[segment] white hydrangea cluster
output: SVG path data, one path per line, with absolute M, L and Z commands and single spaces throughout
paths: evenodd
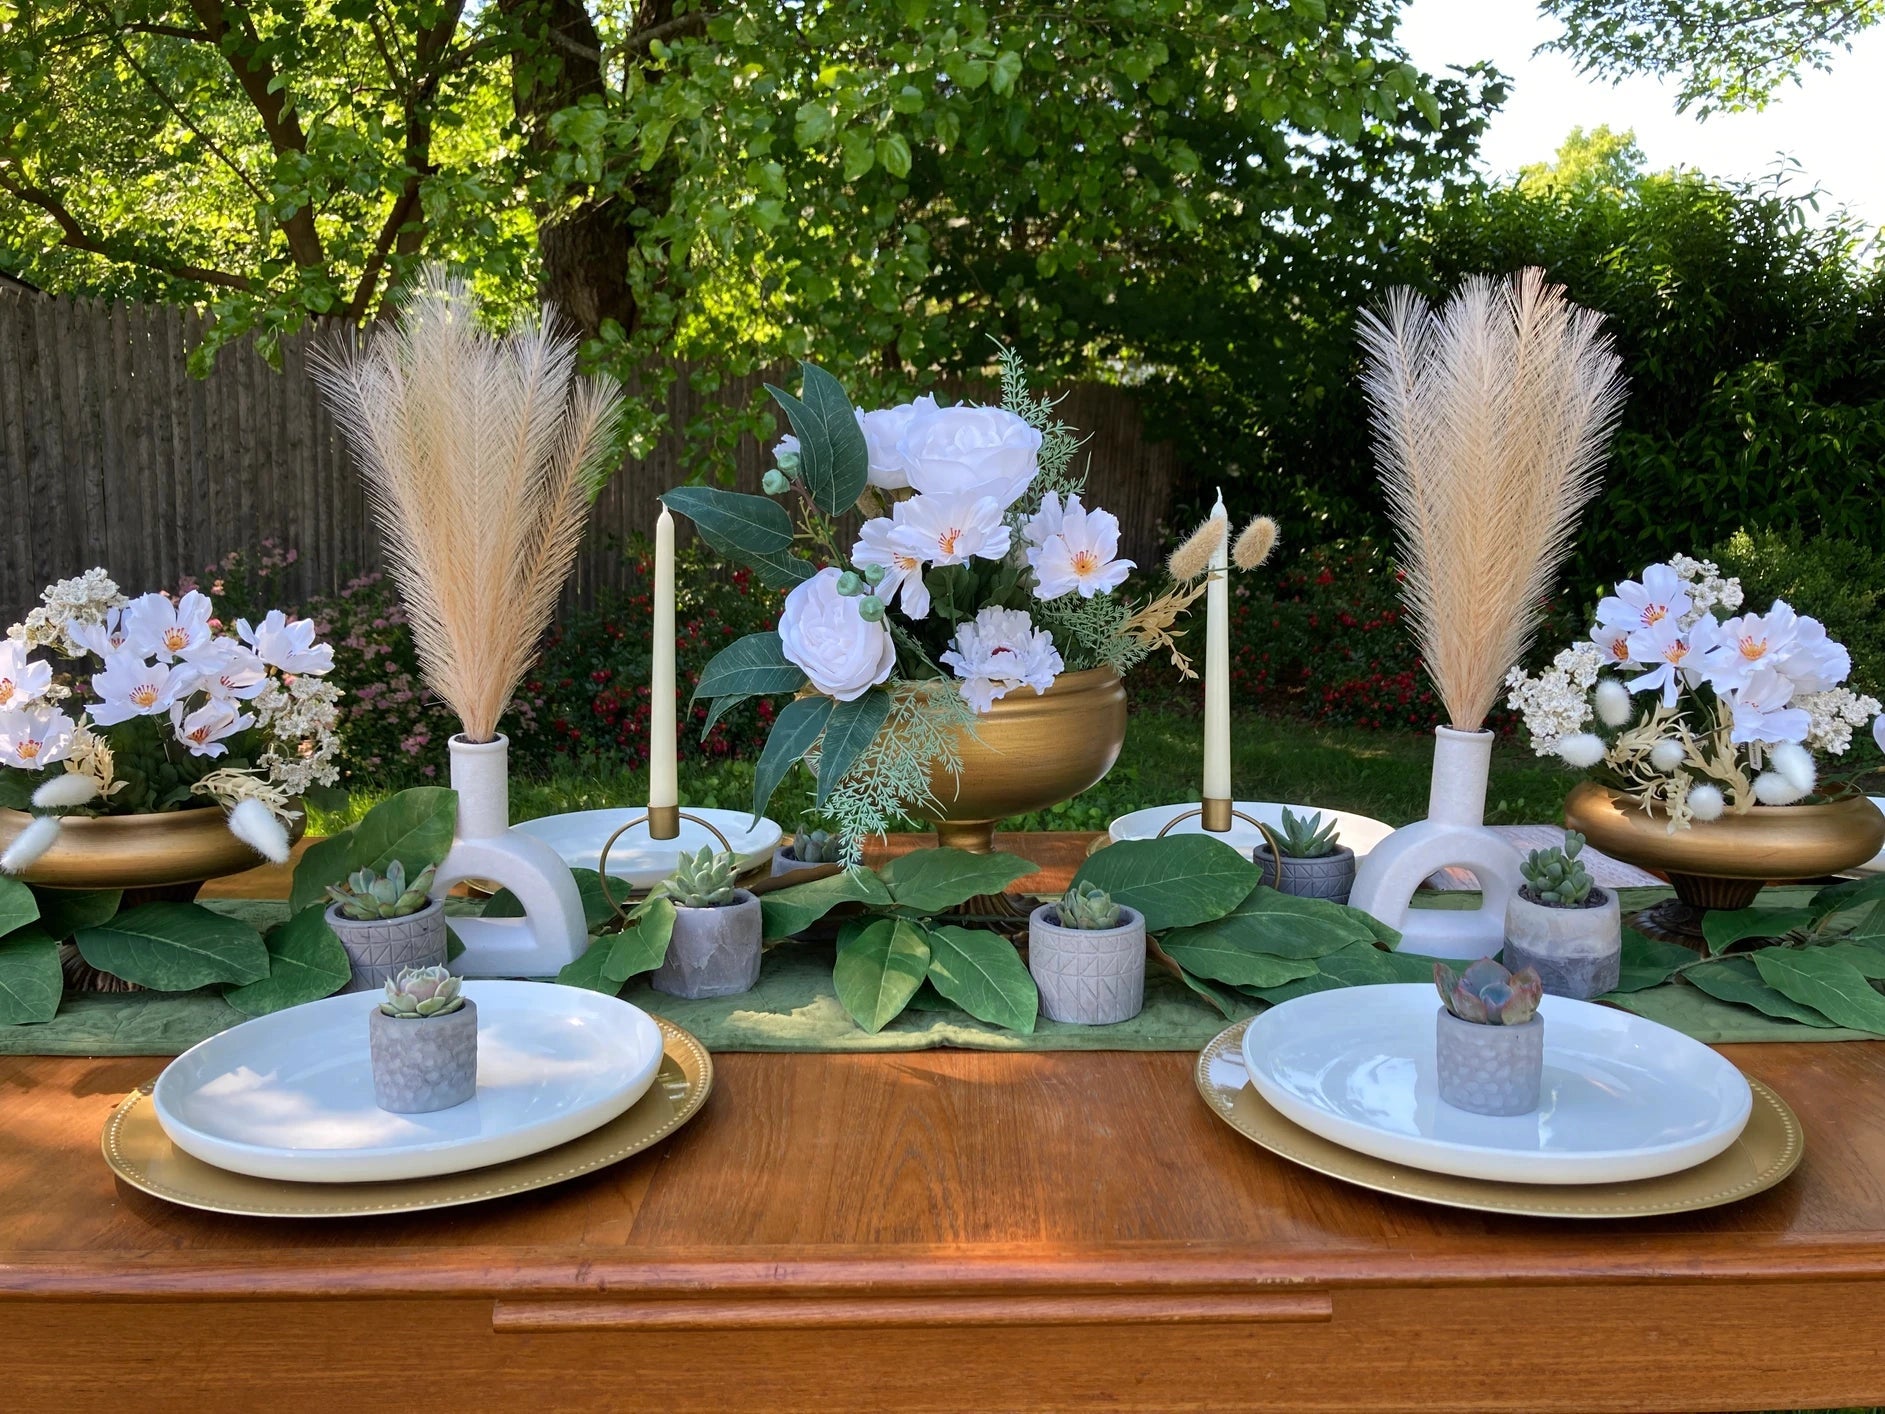
M 121 608 L 129 602 L 105 570 L 95 567 L 76 577 L 58 581 L 43 591 L 41 605 L 28 613 L 24 620 L 9 627 L 8 637 L 28 648 L 53 648 L 63 656 L 78 657 L 87 649 L 69 634 L 69 624 L 92 625 L 102 623 L 109 611 Z
M 1718 564 L 1676 553 L 1667 562 L 1678 578 L 1686 584 L 1691 604 L 1690 611 L 1682 617 L 1682 627 L 1691 627 L 1704 615 L 1718 608 L 1731 612 L 1738 610 L 1743 605 L 1743 590 L 1738 578 L 1721 576 Z
M 1533 677 L 1515 666 L 1505 679 L 1510 707 L 1521 714 L 1537 755 L 1556 755 L 1563 738 L 1580 732 L 1593 716 L 1591 697 L 1603 660 L 1595 645 L 1584 640 L 1558 653 L 1548 669 Z
M 1842 755 L 1848 750 L 1855 729 L 1864 725 L 1880 714 L 1881 704 L 1877 699 L 1856 693 L 1843 686 L 1794 698 L 1793 705 L 1807 711 L 1811 722 L 1804 743 L 1808 749 Z
M 332 785 L 339 776 L 333 760 L 340 746 L 338 734 L 340 689 L 324 678 L 301 674 L 274 683 L 252 703 L 259 724 L 271 737 L 259 761 L 268 772 L 267 782 L 281 793 L 282 799 L 303 795 L 313 785 Z

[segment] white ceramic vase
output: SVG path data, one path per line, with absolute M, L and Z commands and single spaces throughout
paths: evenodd
M 1437 728 L 1428 817 L 1400 829 L 1375 846 L 1359 864 L 1348 902 L 1402 933 L 1401 951 L 1448 959 L 1496 958 L 1504 943 L 1504 923 L 1508 902 L 1521 886 L 1520 855 L 1510 844 L 1484 826 L 1484 810 L 1493 734 L 1487 731 L 1463 732 L 1444 725 Z M 1446 867 L 1464 867 L 1476 877 L 1483 895 L 1476 910 L 1409 909 L 1414 893 L 1431 874 Z
M 456 734 L 449 742 L 452 787 L 459 793 L 455 842 L 435 875 L 435 889 L 441 896 L 452 884 L 468 879 L 490 881 L 513 892 L 524 908 L 524 917 L 503 919 L 453 918 L 450 923 L 466 949 L 453 965 L 455 971 L 467 977 L 549 977 L 580 956 L 588 942 L 582 901 L 570 869 L 552 847 L 538 838 L 509 829 L 508 790 L 508 738 L 502 735 L 487 743 L 473 743 Z

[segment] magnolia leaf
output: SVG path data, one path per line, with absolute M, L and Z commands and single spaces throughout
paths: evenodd
M 1203 923 L 1224 916 L 1249 896 L 1261 878 L 1255 865 L 1228 844 L 1196 834 L 1175 834 L 1162 839 L 1120 841 L 1086 859 L 1074 879 L 1075 884 L 1088 883 L 1105 890 L 1117 901 L 1141 912 L 1151 933 Z
M 1317 974 L 1318 968 L 1314 959 L 1289 959 L 1256 952 L 1218 937 L 1186 941 L 1175 933 L 1161 940 L 1162 949 L 1186 971 L 1207 979 L 1237 986 L 1272 987 Z
M 121 904 L 123 891 L 115 889 L 93 890 L 74 890 L 34 887 L 33 892 L 37 904 L 40 925 L 55 939 L 63 941 L 81 929 L 105 923 L 115 916 Z M 6 933 L 4 891 L 0 889 L 0 934 Z
M 452 844 L 457 814 L 457 793 L 448 787 L 414 787 L 403 790 L 372 808 L 350 832 L 349 871 L 367 870 L 384 875 L 394 860 L 399 860 L 409 881 L 444 859 Z M 324 882 L 338 883 L 338 877 Z
M 839 516 L 853 507 L 868 483 L 868 448 L 854 408 L 838 379 L 817 365 L 803 362 L 800 398 L 768 384 L 766 389 L 785 411 L 800 445 L 798 478 L 817 507 L 828 515 Z M 855 129 L 844 141 L 847 177 L 862 176 L 874 160 L 870 137 Z M 849 170 L 860 162 L 862 171 Z
M 700 734 L 700 740 L 705 741 L 723 716 L 735 707 L 748 700 L 754 694 L 742 693 L 731 693 L 718 696 L 712 700 Z
M 608 935 L 593 940 L 583 954 L 560 970 L 556 979 L 559 984 L 584 988 L 611 996 L 619 995 L 623 983 L 606 980 L 603 974 L 603 968 L 611 953 L 615 939 Z
M 1718 960 L 1692 968 L 1683 975 L 1687 981 L 1718 1000 L 1750 1007 L 1770 1016 L 1818 1027 L 1830 1027 L 1833 1023 L 1814 1009 L 1791 999 L 1766 984 L 1751 958 L 1737 956 Z
M 645 909 L 615 937 L 611 949 L 601 965 L 601 973 L 604 979 L 618 984 L 643 973 L 655 970 L 664 960 L 671 939 L 676 916 L 674 906 L 668 898 L 660 897 L 650 901 Z
M 767 892 L 761 896 L 765 939 L 776 940 L 792 936 L 809 927 L 839 905 L 854 902 L 886 907 L 892 906 L 892 899 L 884 885 L 871 870 L 859 867 L 805 883 Z
M 833 970 L 833 984 L 839 1000 L 859 1026 L 874 1035 L 901 1013 L 928 975 L 930 949 L 920 925 L 901 919 L 879 919 L 860 930 L 838 948 Z
M 64 990 L 57 938 L 43 928 L 30 924 L 13 930 L 0 940 L 0 1025 L 38 1023 L 51 1020 L 57 1011 Z
M 1710 955 L 1717 955 L 1733 944 L 1752 938 L 1780 939 L 1793 929 L 1805 927 L 1814 921 L 1813 911 L 1806 908 L 1763 908 L 1751 907 L 1737 910 L 1709 910 L 1702 919 L 1702 930 Z
M 753 812 L 755 823 L 763 816 L 775 791 L 794 765 L 825 731 L 834 703 L 822 695 L 791 700 L 779 713 L 756 765 Z
M 1825 949 L 1830 955 L 1848 963 L 1869 980 L 1876 981 L 1885 980 L 1885 946 L 1870 941 L 1835 944 Z
M 767 497 L 701 486 L 689 486 L 672 489 L 660 498 L 667 507 L 690 518 L 707 544 L 722 556 L 749 564 L 768 587 L 788 590 L 817 572 L 810 562 L 792 553 L 793 527 L 785 508 Z
M 0 937 L 40 920 L 43 916 L 40 904 L 33 889 L 17 879 L 0 876 Z
M 1040 1005 L 1037 987 L 1012 943 L 990 931 L 950 926 L 926 929 L 929 952 L 928 977 L 938 992 L 979 1020 L 1025 1034 L 1033 1033 Z
M 1860 879 L 1845 881 L 1821 888 L 1814 894 L 1809 907 L 1816 920 L 1869 903 L 1885 904 L 1885 873 Z
M 886 862 L 878 872 L 896 905 L 927 914 L 940 913 L 976 896 L 1000 894 L 1013 881 L 1034 872 L 1036 865 L 1006 853 L 978 854 L 950 847 L 915 850 Z
M 1815 1010 L 1839 1026 L 1885 1035 L 1885 999 L 1850 961 L 1832 955 L 1830 949 L 1774 947 L 1750 954 L 1762 980 L 1789 998 Z
M 1315 959 L 1317 974 L 1268 988 L 1245 987 L 1247 993 L 1274 1004 L 1312 993 L 1339 987 L 1392 983 L 1432 983 L 1433 958 L 1386 950 L 1369 942 L 1353 944 Z
M 340 883 L 349 875 L 353 844 L 353 829 L 349 828 L 329 837 L 313 842 L 302 854 L 295 867 L 289 902 L 291 910 L 296 912 L 326 898 L 326 887 Z
M 804 672 L 784 658 L 782 641 L 775 630 L 743 636 L 714 656 L 702 673 L 692 699 L 793 693 L 806 685 Z
M 1652 939 L 1627 926 L 1622 931 L 1619 982 L 1612 992 L 1623 993 L 1638 991 L 1661 984 L 1679 968 L 1697 961 L 1697 954 L 1693 949 Z
M 312 904 L 269 931 L 265 941 L 269 962 L 268 974 L 264 979 L 227 990 L 222 998 L 236 1010 L 253 1017 L 331 996 L 348 983 L 351 973 L 348 955 L 326 920 L 324 905 Z
M 1332 902 L 1286 895 L 1267 885 L 1260 885 L 1230 913 L 1221 918 L 1171 933 L 1165 941 L 1169 944 L 1218 944 L 1295 960 L 1313 959 L 1358 944 L 1372 944 L 1375 936 L 1363 913 Z
M 191 903 L 153 902 L 121 912 L 109 923 L 78 931 L 74 940 L 81 955 L 90 966 L 154 991 L 185 991 L 218 983 L 244 984 L 259 981 L 268 975 L 271 961 L 261 934 L 248 925 Z
M 1233 1020 L 1248 1014 L 1255 1009 L 1243 1003 L 1239 994 L 1224 989 L 1179 967 L 1176 974 L 1181 982 L 1189 989 L 1209 1003 L 1225 1017 Z
M 820 755 L 815 804 L 824 807 L 831 790 L 835 788 L 858 757 L 868 748 L 889 715 L 891 701 L 888 691 L 870 690 L 849 702 L 836 703 L 828 718 Z

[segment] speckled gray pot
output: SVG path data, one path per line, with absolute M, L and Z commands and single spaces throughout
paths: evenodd
M 758 897 L 745 890 L 737 890 L 733 904 L 702 908 L 676 907 L 674 928 L 664 961 L 649 980 L 656 991 L 688 999 L 734 995 L 750 990 L 759 977 L 762 946 L 762 914 Z
M 467 999 L 461 1008 L 439 1016 L 420 1018 L 394 1018 L 374 1006 L 369 1014 L 369 1038 L 376 1103 L 382 1108 L 397 1113 L 424 1113 L 446 1109 L 470 1100 L 475 1093 L 477 1069 L 477 1015 L 475 1003 Z
M 786 874 L 825 867 L 821 864 L 802 862 L 794 856 L 789 845 L 783 845 L 774 850 L 770 872 L 771 877 L 778 877 Z
M 1143 915 L 1122 905 L 1122 924 L 1110 930 L 1071 929 L 1060 926 L 1055 904 L 1037 906 L 1029 920 L 1029 968 L 1039 990 L 1042 1013 L 1054 1021 L 1089 1025 L 1112 1024 L 1134 1018 L 1142 1009 L 1147 948 Z
M 1312 858 L 1283 857 L 1280 891 L 1292 895 L 1346 903 L 1355 879 L 1356 863 L 1353 851 L 1347 847 L 1339 847 L 1329 855 Z M 1253 862 L 1259 867 L 1263 883 L 1275 884 L 1277 879 L 1276 860 L 1266 845 L 1258 844 L 1252 851 Z
M 337 904 L 329 907 L 324 916 L 348 955 L 352 973 L 349 982 L 341 989 L 343 993 L 377 991 L 403 967 L 421 968 L 446 964 L 448 938 L 442 900 L 435 899 L 419 912 L 391 920 L 352 920 L 340 915 Z
M 1529 966 L 1537 971 L 1546 993 L 1585 1000 L 1614 990 L 1620 978 L 1621 912 L 1616 892 L 1593 888 L 1590 906 L 1562 908 L 1535 903 L 1522 890 L 1511 897 L 1505 915 L 1504 966 L 1515 972 Z
M 1474 1113 L 1496 1116 L 1523 1115 L 1538 1109 L 1542 1080 L 1544 1021 L 1540 1015 L 1519 1026 L 1481 1024 L 1463 1021 L 1441 1006 L 1437 1008 L 1436 1053 L 1440 1097 L 1444 1102 Z

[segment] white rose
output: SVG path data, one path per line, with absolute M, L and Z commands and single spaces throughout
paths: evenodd
M 838 568 L 828 567 L 789 591 L 778 627 L 785 657 L 803 670 L 818 691 L 839 701 L 851 701 L 889 677 L 895 658 L 894 642 L 883 622 L 867 622 L 858 611 L 858 599 L 837 593 Z
M 856 410 L 856 418 L 866 440 L 869 466 L 868 484 L 887 490 L 907 489 L 910 485 L 908 465 L 899 449 L 899 442 L 915 423 L 939 411 L 933 395 L 924 395 L 907 404 L 868 412 Z
M 1005 510 L 1025 495 L 1037 472 L 1041 433 L 1018 416 L 998 407 L 962 407 L 945 408 L 913 421 L 899 440 L 898 451 L 907 467 L 908 484 L 924 494 L 964 495 L 973 500 L 991 496 Z

